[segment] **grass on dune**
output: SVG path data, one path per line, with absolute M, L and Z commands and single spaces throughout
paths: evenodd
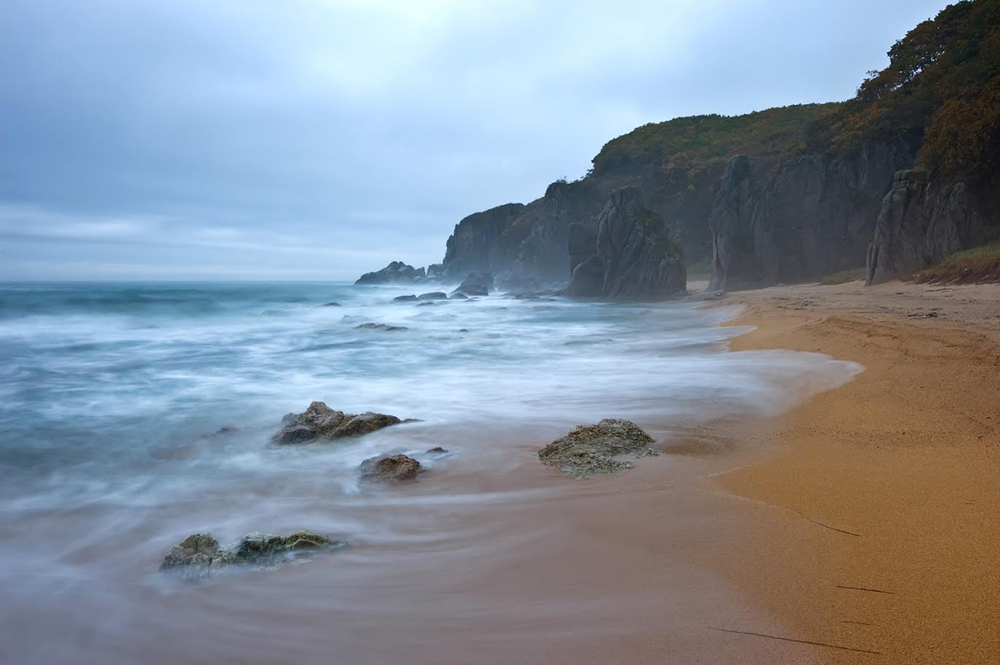
M 864 281 L 866 278 L 866 268 L 857 268 L 855 269 L 847 270 L 825 276 L 820 280 L 820 284 L 825 285 L 837 285 L 855 281 Z
M 918 283 L 1000 283 L 1000 240 L 982 246 L 958 252 L 925 269 L 911 275 L 906 279 Z

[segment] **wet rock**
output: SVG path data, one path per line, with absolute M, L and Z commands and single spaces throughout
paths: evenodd
M 160 566 L 161 571 L 176 572 L 189 581 L 198 581 L 211 575 L 235 568 L 243 568 L 263 570 L 271 569 L 290 562 L 299 556 L 321 550 L 333 549 L 345 546 L 346 542 L 332 539 L 309 531 L 302 531 L 286 536 L 281 536 L 259 532 L 253 532 L 226 546 L 220 546 L 217 540 L 208 533 L 193 534 L 169 550 Z
M 453 293 L 450 297 L 449 299 L 454 300 L 469 300 L 468 296 L 462 293 Z
M 422 302 L 417 305 L 418 307 L 435 306 L 436 306 L 436 303 L 432 301 L 425 301 L 427 302 Z
M 447 294 L 442 292 L 428 292 L 430 293 L 425 293 L 418 296 L 418 300 L 444 300 L 448 299 Z
M 272 437 L 271 442 L 280 445 L 305 443 L 320 440 L 331 440 L 362 435 L 401 423 L 400 419 L 391 415 L 368 412 L 356 416 L 332 409 L 319 400 L 310 404 L 306 411 L 300 414 L 287 414 L 282 421 L 284 426 Z
M 448 450 L 440 446 L 436 446 L 427 450 L 426 453 L 431 454 L 445 454 L 449 452 Z
M 462 293 L 467 296 L 487 296 L 493 287 L 493 276 L 487 272 L 481 272 L 479 273 L 470 273 L 452 294 Z
M 390 484 L 394 484 L 413 480 L 421 470 L 421 466 L 418 461 L 406 455 L 398 454 L 380 456 L 367 459 L 360 465 L 361 480 L 367 482 Z
M 409 295 L 403 295 L 393 298 L 393 302 L 410 302 L 415 301 L 418 299 L 416 295 L 411 294 Z
M 385 284 L 421 281 L 426 278 L 426 273 L 424 268 L 417 269 L 400 261 L 393 261 L 384 268 L 378 271 L 366 273 L 359 278 L 355 283 L 359 285 L 370 284 Z
M 469 331 L 468 329 L 464 328 L 458 330 L 459 333 L 468 333 Z
M 402 326 L 394 326 L 382 323 L 377 323 L 369 322 L 355 326 L 355 329 L 364 330 L 374 330 L 386 332 L 401 331 L 405 331 L 409 328 Z
M 595 425 L 581 425 L 565 436 L 545 446 L 538 453 L 540 460 L 545 464 L 559 469 L 563 474 L 573 477 L 582 478 L 611 473 L 633 467 L 630 460 L 659 454 L 652 446 L 654 440 L 633 422 L 626 420 L 606 419 Z
M 327 307 L 341 307 L 340 303 L 335 301 L 334 301 L 323 304 L 322 306 Z
M 230 425 L 226 425 L 220 428 L 213 434 L 216 436 L 223 436 L 238 433 L 241 431 L 238 427 Z

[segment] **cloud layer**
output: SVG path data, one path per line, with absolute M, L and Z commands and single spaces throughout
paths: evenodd
M 130 0 L 6 0 L 0 21 L 0 232 L 0 279 L 347 279 L 397 258 L 419 265 L 440 260 L 446 236 L 462 216 L 503 202 L 533 200 L 555 178 L 580 176 L 604 142 L 643 123 L 698 113 L 734 114 L 785 104 L 850 97 L 865 71 L 883 66 L 890 43 L 945 4 L 928 0 L 868 2 L 698 0 L 593 2 L 322 0 Z

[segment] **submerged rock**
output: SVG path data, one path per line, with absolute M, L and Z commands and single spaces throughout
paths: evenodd
M 172 571 L 180 573 L 182 577 L 191 581 L 197 581 L 213 574 L 237 567 L 262 570 L 271 569 L 290 562 L 299 556 L 319 550 L 340 548 L 346 545 L 346 541 L 336 540 L 308 531 L 302 531 L 286 536 L 281 536 L 259 532 L 253 532 L 226 546 L 220 546 L 217 540 L 208 533 L 193 534 L 168 551 L 160 567 L 160 571 Z
M 469 300 L 468 296 L 464 294 L 459 292 L 460 293 L 453 293 L 450 297 L 449 299 L 454 300 Z
M 446 454 L 450 451 L 440 446 L 436 446 L 427 450 L 426 453 L 431 454 Z
M 442 292 L 428 292 L 430 293 L 425 293 L 418 296 L 418 300 L 444 300 L 448 299 L 447 293 Z
M 375 330 L 387 332 L 400 331 L 405 331 L 409 328 L 402 326 L 395 326 L 382 323 L 377 323 L 369 322 L 355 326 L 355 329 L 364 330 Z
M 413 480 L 421 470 L 421 466 L 418 461 L 406 455 L 398 454 L 394 455 L 386 455 L 374 457 L 364 460 L 360 466 L 361 481 L 392 484 Z
M 584 478 L 632 468 L 630 460 L 659 454 L 651 446 L 654 441 L 649 435 L 630 420 L 605 419 L 594 425 L 581 425 L 565 436 L 547 445 L 538 452 L 540 460 L 545 464 L 559 469 L 563 474 L 578 478 Z
M 393 298 L 393 302 L 408 302 L 415 301 L 418 299 L 416 295 L 411 294 L 407 295 L 403 295 Z
M 330 302 L 326 303 L 322 306 L 327 307 L 341 307 L 340 303 L 335 301 Z
M 319 440 L 331 440 L 362 435 L 403 422 L 395 416 L 371 412 L 354 415 L 332 409 L 323 402 L 315 401 L 302 414 L 288 414 L 282 419 L 283 426 L 271 439 L 272 443 L 281 445 L 306 443 Z

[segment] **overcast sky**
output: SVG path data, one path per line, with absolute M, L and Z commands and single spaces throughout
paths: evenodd
M 0 26 L 0 279 L 350 279 L 397 258 L 418 266 L 441 260 L 447 235 L 462 216 L 506 202 L 533 200 L 557 177 L 580 177 L 606 141 L 644 123 L 700 113 L 738 114 L 788 104 L 850 98 L 867 70 L 882 68 L 892 41 L 946 5 L 942 0 L 626 0 L 529 2 L 516 0 L 2 0 Z

